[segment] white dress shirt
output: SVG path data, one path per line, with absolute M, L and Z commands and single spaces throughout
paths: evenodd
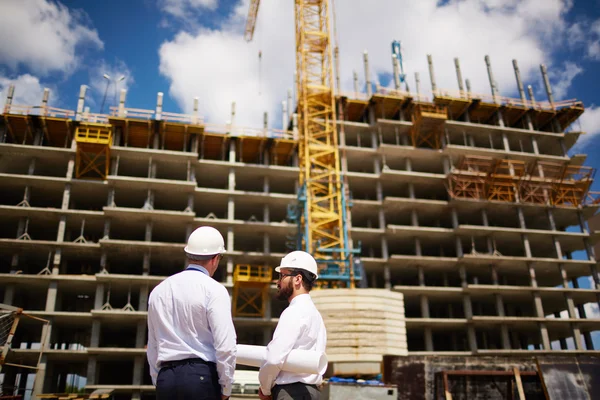
M 156 385 L 156 381 L 162 362 L 182 360 L 190 358 L 201 358 L 206 361 L 215 362 L 223 395 L 230 395 L 235 367 L 236 351 L 236 335 L 231 314 L 231 301 L 226 288 L 210 277 L 206 269 L 198 265 L 190 264 L 187 269 L 166 279 L 153 289 L 149 297 L 148 316 L 148 338 L 147 355 L 153 384 Z
M 283 385 L 298 382 L 317 385 L 322 384 L 322 377 L 328 367 L 326 365 L 319 374 L 300 374 L 281 371 L 282 367 L 291 351 L 295 349 L 310 350 L 321 352 L 325 352 L 326 346 L 326 330 L 321 316 L 314 304 L 309 294 L 302 294 L 295 297 L 281 315 L 272 339 L 267 348 L 266 360 L 259 372 L 259 379 L 262 392 L 266 395 L 271 395 L 271 389 L 274 384 Z

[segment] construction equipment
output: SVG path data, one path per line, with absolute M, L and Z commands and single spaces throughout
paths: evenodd
M 332 47 L 329 25 L 330 13 L 328 0 L 294 0 L 296 34 L 297 108 L 299 124 L 299 179 L 300 189 L 298 195 L 299 204 L 297 218 L 299 225 L 299 235 L 298 248 L 312 254 L 320 265 L 320 277 L 324 280 L 340 282 L 350 287 L 354 287 L 356 278 L 352 261 L 353 250 L 349 230 L 350 217 L 346 191 L 341 178 L 336 119 Z M 252 40 L 259 8 L 260 0 L 251 0 L 245 33 L 246 41 Z
M 406 80 L 406 74 L 404 73 L 402 52 L 401 51 L 401 42 L 396 40 L 392 41 L 392 57 L 396 60 L 394 63 L 398 62 L 399 70 L 398 72 L 396 65 L 393 65 L 394 77 L 395 82 L 397 78 L 396 86 L 396 90 L 400 90 L 400 83 L 404 83 L 406 88 L 406 92 L 410 92 L 409 86 Z

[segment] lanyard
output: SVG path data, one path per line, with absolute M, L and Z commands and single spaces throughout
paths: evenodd
M 207 272 L 204 268 L 195 266 L 189 266 L 185 269 L 187 270 L 191 270 L 203 273 L 207 275 L 208 277 L 208 270 Z

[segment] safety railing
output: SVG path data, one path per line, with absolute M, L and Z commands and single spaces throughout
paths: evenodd
M 154 110 L 141 109 L 133 108 L 122 108 L 120 111 L 119 107 L 114 107 L 114 105 L 111 109 L 110 115 L 114 117 L 131 118 L 135 119 L 150 120 L 154 118 L 155 114 Z
M 423 102 L 429 102 L 429 97 L 421 94 L 415 93 L 394 89 L 383 87 L 378 87 L 376 93 L 385 95 L 389 96 L 400 97 L 409 97 L 416 101 Z
M 267 266 L 253 265 L 243 264 L 239 264 L 235 266 L 234 275 L 234 282 L 260 282 L 267 283 L 272 280 L 272 269 Z
M 88 124 L 82 124 L 77 127 L 75 138 L 77 143 L 85 143 L 100 144 L 105 145 L 110 144 L 112 133 L 110 126 L 99 124 L 90 123 Z
M 467 99 L 476 99 L 490 103 L 495 103 L 500 105 L 513 106 L 537 109 L 538 110 L 557 110 L 563 108 L 578 106 L 583 106 L 582 102 L 575 99 L 564 100 L 551 103 L 547 101 L 540 102 L 528 100 L 524 101 L 519 98 L 513 98 L 501 96 L 493 96 L 488 94 L 484 94 L 462 91 L 441 89 L 433 92 L 434 97 L 447 97 Z
M 4 114 L 23 115 L 32 115 L 52 117 L 72 118 L 75 116 L 75 112 L 71 110 L 63 109 L 47 106 L 37 106 L 17 104 L 10 104 L 4 106 Z
M 204 124 L 205 132 L 212 133 L 223 134 L 232 136 L 247 137 L 260 137 L 271 138 L 294 139 L 293 131 L 289 131 L 276 129 L 266 128 L 261 129 L 259 128 L 252 128 L 227 124 L 226 125 L 216 124 L 210 124 Z
M 108 117 L 110 117 L 106 114 L 102 114 L 86 112 L 82 114 L 81 121 L 84 122 L 94 123 L 107 124 L 109 123 Z
M 176 122 L 191 125 L 201 125 L 205 122 L 203 118 L 195 115 L 176 113 L 166 112 L 161 113 L 161 120 L 169 122 Z

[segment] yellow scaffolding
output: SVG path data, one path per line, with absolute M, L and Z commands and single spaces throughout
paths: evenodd
M 344 229 L 341 179 L 335 109 L 334 83 L 331 39 L 329 25 L 329 2 L 325 0 L 295 0 L 295 7 L 297 84 L 300 137 L 299 142 L 300 185 L 305 188 L 306 209 L 301 221 L 306 233 L 303 238 L 303 248 L 318 259 L 329 259 L 340 264 L 340 270 L 346 266 L 350 255 L 349 251 L 332 251 L 338 249 L 350 250 L 350 239 L 344 237 Z
M 257 317 L 264 318 L 266 313 L 266 306 L 268 299 L 269 286 L 272 280 L 272 269 L 267 266 L 262 266 L 243 264 L 235 265 L 234 274 L 233 303 L 233 317 Z
M 95 178 L 106 179 L 109 172 L 110 156 L 110 148 L 112 140 L 112 126 L 109 124 L 87 123 L 82 123 L 77 127 L 75 138 L 77 146 L 76 153 L 76 178 Z

